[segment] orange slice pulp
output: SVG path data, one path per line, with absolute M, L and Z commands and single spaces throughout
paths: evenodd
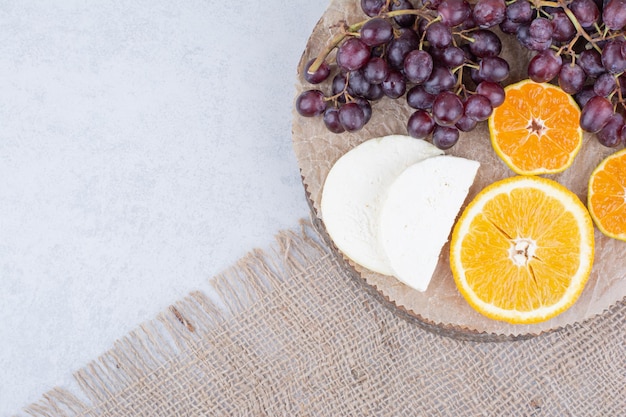
M 595 168 L 590 177 L 588 187 L 588 206 L 591 216 L 599 230 L 605 235 L 619 240 L 626 241 L 626 148 L 607 157 Z

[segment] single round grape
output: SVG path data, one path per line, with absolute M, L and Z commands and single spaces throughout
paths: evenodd
M 436 96 L 425 91 L 424 87 L 420 85 L 412 86 L 406 93 L 407 104 L 411 107 L 417 109 L 430 110 Z
M 405 93 L 406 89 L 406 81 L 404 77 L 400 72 L 395 70 L 391 70 L 388 76 L 381 85 L 385 95 L 393 99 L 401 97 Z
M 602 19 L 606 27 L 612 30 L 619 30 L 626 26 L 626 0 L 609 0 L 604 6 L 602 13 Z
M 372 57 L 362 69 L 365 79 L 371 84 L 378 84 L 382 83 L 389 73 L 389 67 L 386 61 L 379 57 Z
M 517 33 L 518 29 L 522 24 L 523 23 L 517 23 L 512 21 L 508 19 L 504 19 L 499 25 L 500 30 L 504 33 L 512 35 Z
M 532 20 L 534 13 L 533 8 L 531 4 L 528 0 L 518 0 L 506 6 L 506 18 L 510 21 L 514 23 L 528 23 Z
M 354 102 L 350 102 L 342 105 L 339 110 L 339 115 L 338 113 L 339 120 L 344 129 L 349 132 L 354 132 L 360 130 L 365 124 L 365 115 L 359 104 Z
M 407 131 L 409 135 L 415 138 L 420 139 L 426 138 L 427 136 L 431 134 L 435 126 L 435 122 L 431 116 L 427 111 L 421 110 L 417 110 L 411 114 L 407 122 Z
M 578 65 L 574 63 L 563 63 L 558 74 L 558 83 L 562 90 L 571 95 L 575 94 L 582 89 L 587 78 L 587 76 L 582 68 Z
M 433 144 L 440 149 L 444 150 L 450 148 L 455 145 L 458 141 L 459 137 L 459 130 L 455 127 L 448 127 L 436 125 L 433 131 L 432 140 Z
M 469 3 L 465 0 L 443 0 L 437 8 L 437 10 L 442 22 L 449 27 L 453 27 L 461 24 L 468 19 L 471 14 L 471 9 Z
M 360 38 L 362 42 L 371 47 L 385 44 L 393 39 L 393 28 L 391 24 L 388 20 L 380 18 L 374 18 L 367 21 L 360 29 Z
M 370 84 L 370 88 L 368 89 L 367 93 L 363 95 L 363 99 L 364 98 L 371 101 L 375 101 L 380 99 L 385 95 L 381 84 Z
M 505 96 L 505 92 L 503 87 L 499 84 L 495 82 L 487 81 L 482 81 L 477 85 L 476 89 L 476 93 L 488 98 L 493 109 L 499 106 L 504 102 Z
M 546 42 L 552 39 L 554 30 L 552 23 L 549 19 L 542 17 L 538 17 L 532 21 L 529 27 L 529 33 L 533 40 L 540 43 Z
M 455 123 L 464 115 L 464 107 L 460 98 L 455 94 L 445 90 L 436 96 L 432 108 L 432 114 L 435 121 L 438 125 L 450 127 L 455 125 Z
M 588 101 L 593 97 L 596 96 L 596 95 L 593 89 L 593 86 L 589 85 L 586 85 L 577 93 L 574 96 L 575 101 L 577 102 L 580 108 L 583 108 Z
M 359 39 L 355 38 L 349 38 L 339 46 L 336 56 L 336 61 L 339 66 L 347 71 L 351 71 L 356 70 L 364 66 L 370 58 L 370 50 L 368 46 Z
M 476 126 L 478 122 L 475 120 L 465 115 L 463 115 L 455 125 L 456 128 L 461 131 L 465 132 L 469 132 L 473 130 Z
M 608 120 L 614 113 L 613 107 L 610 101 L 603 97 L 597 96 L 592 96 L 582 108 L 580 119 L 580 127 L 584 130 L 592 133 L 596 133 L 600 131 L 608 121 Z
M 575 27 L 569 18 L 564 12 L 559 10 L 551 13 L 551 21 L 553 29 L 552 37 L 554 41 L 561 42 L 568 42 L 573 39 L 577 32 Z
M 333 78 L 331 85 L 332 95 L 335 96 L 345 91 L 347 87 L 346 76 L 341 73 L 337 73 Z M 337 98 L 341 102 L 345 102 L 345 97 L 342 95 Z
M 308 82 L 312 84 L 318 84 L 326 80 L 329 76 L 331 71 L 328 63 L 324 61 L 315 72 L 311 73 L 308 72 L 315 59 L 311 59 L 305 64 L 304 71 L 304 79 Z
M 433 68 L 433 60 L 430 54 L 423 50 L 413 50 L 406 55 L 404 62 L 404 75 L 412 83 L 420 84 L 426 81 L 431 75 Z
M 366 15 L 370 17 L 377 16 L 382 10 L 386 3 L 386 0 L 361 0 L 361 8 Z
M 572 0 L 570 4 L 569 3 L 569 8 L 577 19 L 580 24 L 583 28 L 591 27 L 595 23 L 597 23 L 600 16 L 600 14 L 597 4 L 592 0 Z
M 473 10 L 473 18 L 478 27 L 487 28 L 499 25 L 504 20 L 506 13 L 506 5 L 504 0 L 478 0 L 475 4 Z
M 622 48 L 623 42 L 618 40 L 611 40 L 606 43 L 603 48 L 601 56 L 601 60 L 602 64 L 607 71 L 611 73 L 616 74 L 626 71 L 626 57 L 622 53 Z
M 596 78 L 606 71 L 602 63 L 602 59 L 600 54 L 597 50 L 593 49 L 589 49 L 580 52 L 577 62 L 580 67 L 584 70 L 587 75 L 592 78 Z
M 464 51 L 460 48 L 456 46 L 450 45 L 442 51 L 441 62 L 447 67 L 452 69 L 461 65 L 465 62 L 466 55 Z
M 474 94 L 467 99 L 464 105 L 464 115 L 478 122 L 480 122 L 488 119 L 491 114 L 492 114 L 493 108 L 489 99 L 481 94 Z
M 609 73 L 604 73 L 595 81 L 594 86 L 594 93 L 599 96 L 607 97 L 617 90 L 617 83 L 614 75 Z
M 562 58 L 554 51 L 549 49 L 540 52 L 531 59 L 528 65 L 528 72 L 529 78 L 536 82 L 541 83 L 550 81 L 555 77 L 556 77 L 560 70 L 562 65 Z
M 371 85 L 365 78 L 361 70 L 349 71 L 347 78 L 348 82 L 347 92 L 352 96 L 361 96 L 366 95 Z
M 413 26 L 416 20 L 416 15 L 408 14 L 398 16 L 394 17 L 394 21 L 398 24 L 398 26 L 407 28 Z M 415 8 L 409 0 L 393 0 L 390 7 L 391 11 L 404 10 L 411 10 Z
M 428 80 L 423 84 L 424 88 L 428 93 L 436 95 L 443 91 L 450 90 L 455 86 L 456 82 L 456 78 L 449 68 L 439 65 L 435 65 L 431 74 Z
M 327 103 L 324 94 L 319 90 L 306 90 L 301 93 L 296 100 L 295 107 L 299 114 L 306 117 L 312 117 L 321 115 L 326 109 Z
M 324 123 L 327 129 L 331 132 L 339 134 L 344 132 L 345 130 L 339 119 L 339 109 L 335 107 L 328 107 L 324 113 L 323 118 Z
M 451 44 L 452 40 L 452 33 L 450 28 L 443 23 L 439 21 L 435 21 L 426 28 L 426 38 L 429 43 L 434 47 L 442 49 L 446 47 Z
M 483 29 L 479 29 L 471 33 L 473 41 L 469 42 L 469 46 L 470 50 L 475 56 L 480 58 L 497 56 L 500 54 L 502 47 L 502 43 L 496 34 L 489 30 Z
M 615 113 L 609 117 L 606 123 L 602 128 L 597 134 L 597 138 L 599 142 L 604 146 L 609 147 L 615 147 L 622 143 L 622 134 L 625 123 L 624 122 L 624 118 L 620 113 Z
M 478 74 L 482 81 L 484 80 L 496 82 L 500 82 L 506 79 L 509 75 L 510 68 L 508 63 L 503 59 L 499 57 L 485 57 L 480 60 Z

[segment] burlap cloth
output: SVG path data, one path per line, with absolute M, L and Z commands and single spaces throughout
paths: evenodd
M 209 297 L 197 291 L 175 304 L 153 320 L 117 342 L 112 349 L 74 374 L 82 392 L 72 393 L 59 387 L 44 395 L 40 401 L 25 408 L 26 415 L 39 416 L 361 416 L 626 416 L 626 304 L 620 303 L 591 320 L 528 339 L 497 341 L 464 335 L 440 334 L 381 300 L 377 292 L 368 291 L 360 278 L 352 276 L 306 220 L 300 229 L 281 232 L 274 247 L 267 251 L 254 251 L 229 270 L 210 280 L 220 297 Z

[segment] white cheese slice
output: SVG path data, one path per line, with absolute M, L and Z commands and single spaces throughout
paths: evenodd
M 441 250 L 448 239 L 455 220 L 473 182 L 479 166 L 477 161 L 451 156 L 436 156 L 417 163 L 409 167 L 399 175 L 390 187 L 381 212 L 380 227 L 380 234 L 383 247 L 395 277 L 409 286 L 420 291 L 426 290 L 437 265 Z
M 386 199 L 388 188 L 400 173 L 415 163 L 430 157 L 444 154 L 441 150 L 424 140 L 400 135 L 393 135 L 366 141 L 347 152 L 333 165 L 325 181 L 321 201 L 321 216 L 330 237 L 341 252 L 352 261 L 372 271 L 391 276 L 393 271 L 390 267 L 379 239 L 379 222 L 382 205 Z

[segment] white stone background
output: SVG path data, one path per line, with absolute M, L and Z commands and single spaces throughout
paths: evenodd
M 0 0 L 0 415 L 12 415 L 54 386 L 74 389 L 72 373 L 113 346 L 113 342 L 194 290 L 210 291 L 208 280 L 254 248 L 270 247 L 278 230 L 297 227 L 298 219 L 309 216 L 291 143 L 291 114 L 296 65 L 309 35 L 328 4 L 326 0 L 307 1 L 127 0 Z

